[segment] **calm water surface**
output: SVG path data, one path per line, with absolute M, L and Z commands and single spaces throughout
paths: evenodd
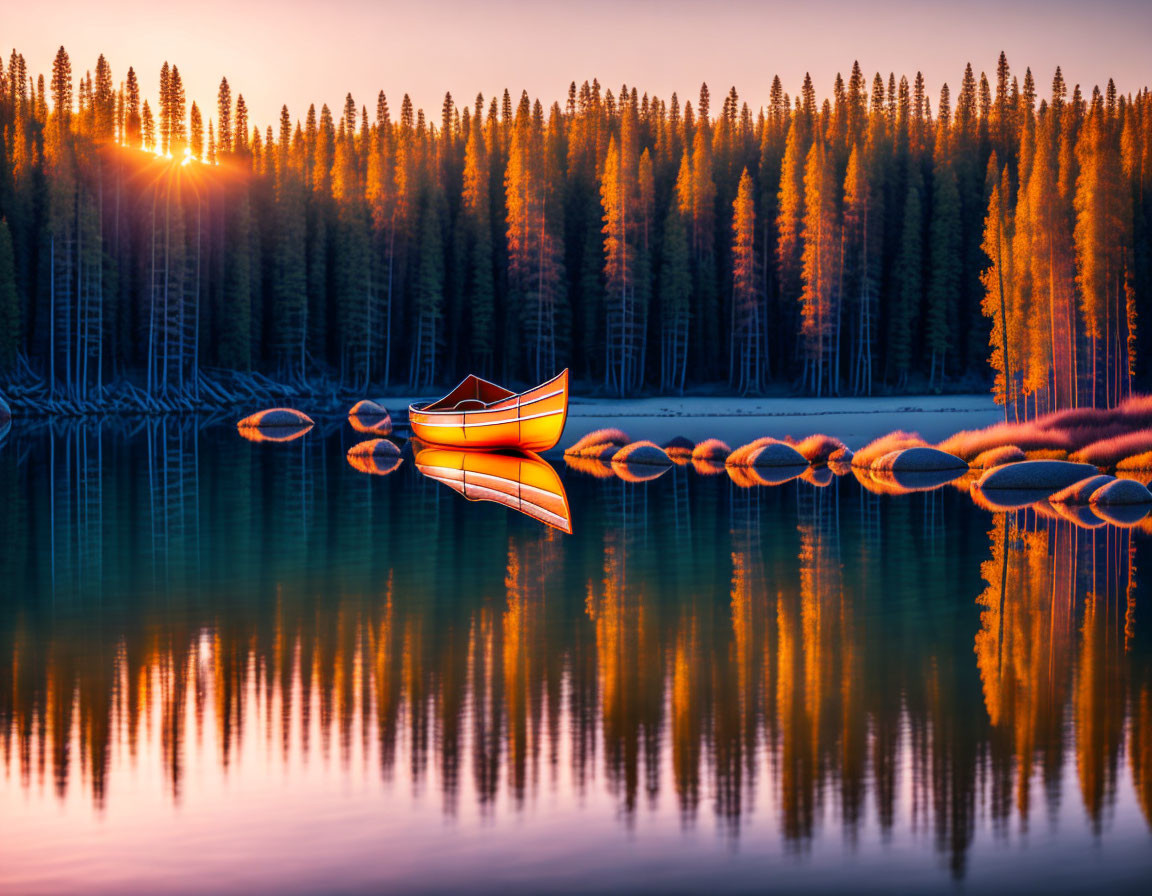
M 682 467 L 646 484 L 576 473 L 554 458 L 571 509 L 572 536 L 493 503 L 473 503 L 417 472 L 410 456 L 388 477 L 352 469 L 344 453 L 360 436 L 335 421 L 290 444 L 248 444 L 227 424 L 143 422 L 15 429 L 0 446 L 0 887 L 5 892 L 404 891 L 777 890 L 1137 889 L 1152 875 L 1152 538 L 1139 528 L 1079 529 L 1030 510 L 991 515 L 955 487 L 904 496 L 872 495 L 850 477 L 750 489 Z

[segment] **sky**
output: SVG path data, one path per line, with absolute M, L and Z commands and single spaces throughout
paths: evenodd
M 795 2 L 651 0 L 326 0 L 198 0 L 189 4 L 110 0 L 53 0 L 51 16 L 36 2 L 4 3 L 0 16 L 0 45 L 6 58 L 13 46 L 24 55 L 32 71 L 48 73 L 58 45 L 64 44 L 79 76 L 104 52 L 118 82 L 132 64 L 149 99 L 155 96 L 160 68 L 165 59 L 179 66 L 188 96 L 214 117 L 216 89 L 222 75 L 246 98 L 253 123 L 274 123 L 284 102 L 295 119 L 302 119 L 310 103 L 328 103 L 338 117 L 346 92 L 371 110 L 382 88 L 395 115 L 405 92 L 436 121 L 446 90 L 460 105 L 510 89 L 515 99 L 523 88 L 546 105 L 565 99 L 569 82 L 595 78 L 616 93 L 621 82 L 666 99 L 674 92 L 695 103 L 702 80 L 708 82 L 716 108 L 731 85 L 754 110 L 767 103 L 772 76 L 778 74 L 792 96 L 810 71 L 820 98 L 830 94 L 837 71 L 847 75 L 857 59 L 867 75 L 924 73 L 935 108 L 940 86 L 947 81 L 955 96 L 966 61 L 993 78 L 998 53 L 1004 49 L 1015 74 L 1032 67 L 1041 97 L 1047 94 L 1056 65 L 1062 66 L 1068 84 L 1104 85 L 1110 76 L 1125 94 L 1152 84 L 1152 2 L 1148 0 L 967 0 L 874 0 Z

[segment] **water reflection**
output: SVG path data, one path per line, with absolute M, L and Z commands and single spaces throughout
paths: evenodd
M 422 454 L 387 478 L 360 476 L 342 461 L 352 434 L 254 447 L 198 423 L 152 420 L 132 430 L 54 427 L 14 434 L 0 455 L 0 570 L 9 586 L 0 633 L 0 746 L 7 771 L 0 804 L 58 799 L 82 790 L 99 812 L 158 768 L 173 806 L 185 800 L 192 766 L 203 776 L 253 774 L 236 757 L 254 749 L 290 789 L 306 768 L 335 757 L 352 788 L 402 778 L 454 818 L 472 799 L 485 815 L 525 811 L 546 791 L 575 807 L 607 797 L 625 828 L 647 814 L 673 812 L 686 829 L 709 817 L 734 841 L 753 817 L 768 817 L 785 848 L 804 853 L 825 836 L 857 844 L 871 826 L 885 838 L 924 833 L 954 876 L 966 874 L 976 834 L 986 829 L 1005 842 L 1075 799 L 1097 837 L 1109 836 L 1124 801 L 1152 817 L 1152 657 L 1138 585 L 1147 536 L 1115 525 L 1089 530 L 1031 508 L 989 516 L 957 489 L 894 497 L 868 493 L 851 476 L 750 488 L 682 466 L 649 483 L 570 476 L 564 508 L 578 524 L 573 538 L 495 506 L 461 502 L 415 468 L 469 471 L 469 459 Z
M 566 492 L 556 471 L 548 462 L 532 452 L 509 451 L 499 452 L 467 451 L 426 445 L 412 439 L 415 466 L 424 476 L 447 486 L 471 501 L 490 501 L 517 511 L 544 524 L 571 535 L 572 525 Z

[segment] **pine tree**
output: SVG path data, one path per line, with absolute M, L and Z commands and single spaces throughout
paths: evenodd
M 756 225 L 755 204 L 752 180 L 746 167 L 742 173 L 733 207 L 733 257 L 732 368 L 729 381 L 743 394 L 762 390 L 765 359 L 761 339 L 763 332 L 761 321 L 762 309 L 755 243 Z
M 805 382 L 819 397 L 826 382 L 830 393 L 839 388 L 833 377 L 832 337 L 836 320 L 838 298 L 836 291 L 839 245 L 835 216 L 835 185 L 830 164 L 822 141 L 816 140 L 809 151 L 805 166 L 804 186 L 805 204 L 803 228 L 802 271 L 803 289 L 800 296 L 803 335 L 805 347 Z
M 804 207 L 804 168 L 807 150 L 802 139 L 800 118 L 794 117 L 788 131 L 780 178 L 777 204 L 775 261 L 780 299 L 785 308 L 797 303 L 801 290 L 801 256 Z
M 126 78 L 126 112 L 124 141 L 126 145 L 136 148 L 141 146 L 142 134 L 142 124 L 139 87 L 134 70 L 130 66 Z
M 410 379 L 411 385 L 416 388 L 432 384 L 436 376 L 436 352 L 440 336 L 438 332 L 443 306 L 444 264 L 438 198 L 433 196 L 425 205 L 421 218 L 419 237 L 421 249 L 415 287 L 413 348 Z
M 478 97 L 477 113 L 472 120 L 465 150 L 462 202 L 467 229 L 469 274 L 467 286 L 468 306 L 470 313 L 470 351 L 473 361 L 479 370 L 486 373 L 492 371 L 495 348 L 494 291 L 494 277 L 492 261 L 490 210 L 490 173 L 479 110 L 480 98 Z
M 941 153 L 937 158 L 934 168 L 932 208 L 929 229 L 929 253 L 930 269 L 925 326 L 926 346 L 931 353 L 929 387 L 934 384 L 938 375 L 943 378 L 946 357 L 951 348 L 950 334 L 954 330 L 955 310 L 959 301 L 959 285 L 961 276 L 959 202 L 955 176 L 949 159 Z
M 1094 385 L 1093 406 L 1097 404 L 1101 385 L 1104 393 L 1104 402 L 1109 406 L 1116 401 L 1120 377 L 1116 371 L 1122 351 L 1119 344 L 1120 304 L 1123 295 L 1124 251 L 1130 217 L 1130 194 L 1122 188 L 1120 159 L 1105 101 L 1097 94 L 1094 99 L 1077 148 L 1081 171 L 1076 184 L 1075 207 L 1076 219 L 1074 235 L 1077 264 L 1077 282 L 1081 295 L 1081 310 L 1087 335 L 1091 344 L 1091 381 Z
M 192 157 L 199 161 L 206 161 L 202 118 L 197 104 L 193 102 L 189 113 L 190 124 L 189 147 Z
M 661 349 L 661 389 L 666 392 L 674 388 L 682 394 L 687 373 L 692 289 L 690 254 L 687 232 L 682 215 L 676 203 L 671 203 L 666 218 L 660 279 L 660 305 L 662 330 Z
M 21 350 L 23 341 L 20 303 L 17 291 L 15 263 L 11 234 L 6 218 L 0 218 L 0 371 L 7 371 L 14 365 Z
M 248 370 L 251 364 L 252 325 L 250 251 L 251 229 L 251 208 L 247 191 L 243 190 L 233 201 L 229 217 L 227 239 L 225 246 L 224 279 L 221 298 L 222 304 L 217 314 L 220 330 L 218 334 L 218 360 L 221 365 L 240 370 Z
M 296 372 L 302 377 L 306 372 L 308 317 L 307 224 L 303 185 L 300 172 L 293 168 L 288 157 L 288 142 L 290 138 L 290 123 L 287 107 L 281 109 L 281 156 L 276 173 L 276 226 L 272 285 L 273 313 L 273 329 L 278 358 L 285 372 L 289 374 Z
M 889 316 L 888 339 L 888 359 L 898 387 L 906 386 L 911 367 L 912 351 L 912 330 L 921 300 L 922 280 L 922 230 L 921 179 L 918 166 L 914 165 L 909 180 L 903 210 L 903 221 L 897 255 L 895 280 L 897 284 L 897 292 Z
M 232 103 L 230 86 L 226 78 L 222 78 L 218 90 L 216 129 L 216 146 L 218 155 L 226 155 L 232 151 L 233 145 L 232 122 Z
M 996 157 L 994 152 L 990 164 L 989 176 L 993 182 L 985 224 L 982 248 L 990 263 L 980 276 L 986 291 L 981 306 L 983 314 L 992 321 L 990 340 L 990 363 L 996 373 L 992 392 L 997 403 L 1005 405 L 1005 422 L 1009 422 L 1009 411 L 1013 401 L 1013 358 L 1011 347 L 1016 341 L 1009 342 L 1010 330 L 1008 304 L 1012 274 L 1011 266 L 1012 256 L 1005 197 L 1011 187 L 1006 166 L 1000 178 L 996 177 Z
M 873 191 L 869 181 L 868 163 L 858 146 L 854 146 L 850 154 L 844 185 L 845 266 L 848 271 L 847 280 L 851 294 L 855 297 L 856 337 L 853 348 L 852 387 L 854 394 L 870 394 L 872 390 L 874 327 L 876 315 L 875 302 L 875 278 L 878 256 L 878 233 L 880 229 L 873 217 Z
M 165 60 L 160 71 L 158 98 L 157 120 L 159 139 L 159 152 L 163 155 L 170 155 L 170 139 L 172 112 L 172 101 L 170 85 L 170 66 Z

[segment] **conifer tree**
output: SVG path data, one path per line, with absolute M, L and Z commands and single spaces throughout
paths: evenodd
M 438 198 L 434 196 L 425 204 L 421 218 L 419 237 L 421 249 L 415 287 L 413 347 L 410 380 L 415 389 L 435 382 L 437 347 L 441 338 L 438 332 L 443 306 L 444 264 Z
M 230 86 L 226 78 L 222 78 L 218 90 L 216 129 L 216 148 L 218 154 L 225 155 L 231 152 L 233 143 L 232 128 L 232 103 Z
M 827 383 L 829 393 L 839 388 L 833 377 L 832 337 L 836 319 L 837 304 L 836 285 L 839 245 L 835 216 L 835 188 L 831 167 L 822 140 L 816 140 L 809 151 L 805 165 L 804 187 L 805 207 L 803 226 L 802 274 L 803 288 L 800 298 L 802 313 L 802 330 L 805 347 L 805 382 L 819 397 Z
M 746 167 L 742 173 L 733 207 L 733 229 L 732 264 L 733 275 L 732 350 L 733 368 L 730 372 L 730 380 L 741 393 L 756 392 L 762 390 L 764 365 L 761 318 L 762 311 L 756 262 L 755 238 L 756 230 L 754 193 L 751 178 Z
M 126 78 L 126 112 L 124 141 L 129 147 L 137 148 L 141 146 L 142 134 L 142 124 L 139 87 L 134 70 L 130 66 Z
M 913 166 L 904 202 L 902 225 L 896 263 L 897 294 L 889 313 L 888 344 L 888 359 L 898 387 L 907 385 L 912 359 L 912 330 L 921 300 L 922 280 L 922 228 L 921 179 L 918 166 Z
M 154 120 L 147 99 L 143 103 L 141 130 L 142 128 L 142 146 L 147 151 L 156 151 L 156 136 Z
M 876 315 L 875 302 L 875 275 L 879 229 L 873 219 L 873 191 L 869 182 L 868 161 L 863 158 L 859 146 L 854 146 L 850 155 L 844 183 L 844 246 L 847 256 L 845 260 L 851 292 L 854 297 L 856 338 L 853 348 L 852 387 L 854 394 L 870 394 L 872 390 L 874 328 Z
M 939 154 L 936 161 L 933 176 L 933 197 L 929 231 L 929 278 L 925 327 L 926 346 L 931 353 L 928 385 L 934 385 L 937 375 L 943 377 L 946 356 L 951 348 L 950 334 L 954 328 L 954 312 L 959 300 L 959 284 L 961 275 L 959 201 L 955 177 L 950 161 L 944 154 Z
M 0 371 L 7 371 L 14 365 L 22 347 L 22 329 L 20 304 L 17 292 L 15 264 L 11 234 L 6 218 L 0 218 Z
M 479 110 L 472 120 L 465 150 L 462 203 L 467 227 L 469 276 L 467 286 L 468 306 L 470 313 L 470 352 L 479 370 L 486 373 L 492 370 L 495 347 L 494 294 L 494 280 L 492 258 L 490 210 L 490 173 Z
M 1008 224 L 1004 198 L 1010 188 L 1007 167 L 997 179 L 995 167 L 997 158 L 993 152 L 989 173 L 993 183 L 985 223 L 982 249 L 991 263 L 980 276 L 986 291 L 981 305 L 984 315 L 992 321 L 990 340 L 990 363 L 995 373 L 993 392 L 996 402 L 1004 405 L 1005 422 L 1009 422 L 1009 410 L 1013 403 L 1013 358 L 1011 346 L 1017 344 L 1015 339 L 1009 342 L 1010 327 L 1008 310 L 1009 292 L 1012 279 L 1011 263 L 1012 259 L 1010 235 L 1006 232 Z
M 157 113 L 157 124 L 159 140 L 159 152 L 167 156 L 170 152 L 170 142 L 172 111 L 172 102 L 170 82 L 171 76 L 169 64 L 165 60 L 160 71 Z
M 246 190 L 242 190 L 232 203 L 228 223 L 225 248 L 224 277 L 220 308 L 217 313 L 220 330 L 218 336 L 218 360 L 221 365 L 239 370 L 248 370 L 251 364 L 252 327 L 251 300 L 251 206 Z
M 807 150 L 802 141 L 800 118 L 794 117 L 788 131 L 780 178 L 777 206 L 775 259 L 780 297 L 785 305 L 796 302 L 801 292 L 801 256 L 804 207 L 804 168 Z
M 690 252 L 684 219 L 677 204 L 671 203 L 666 218 L 660 279 L 660 306 L 662 333 L 661 346 L 661 389 L 666 392 L 674 388 L 682 393 L 687 373 L 692 291 Z
M 190 109 L 189 118 L 190 125 L 189 148 L 192 156 L 199 161 L 206 161 L 204 142 L 203 123 L 197 103 L 193 102 Z

